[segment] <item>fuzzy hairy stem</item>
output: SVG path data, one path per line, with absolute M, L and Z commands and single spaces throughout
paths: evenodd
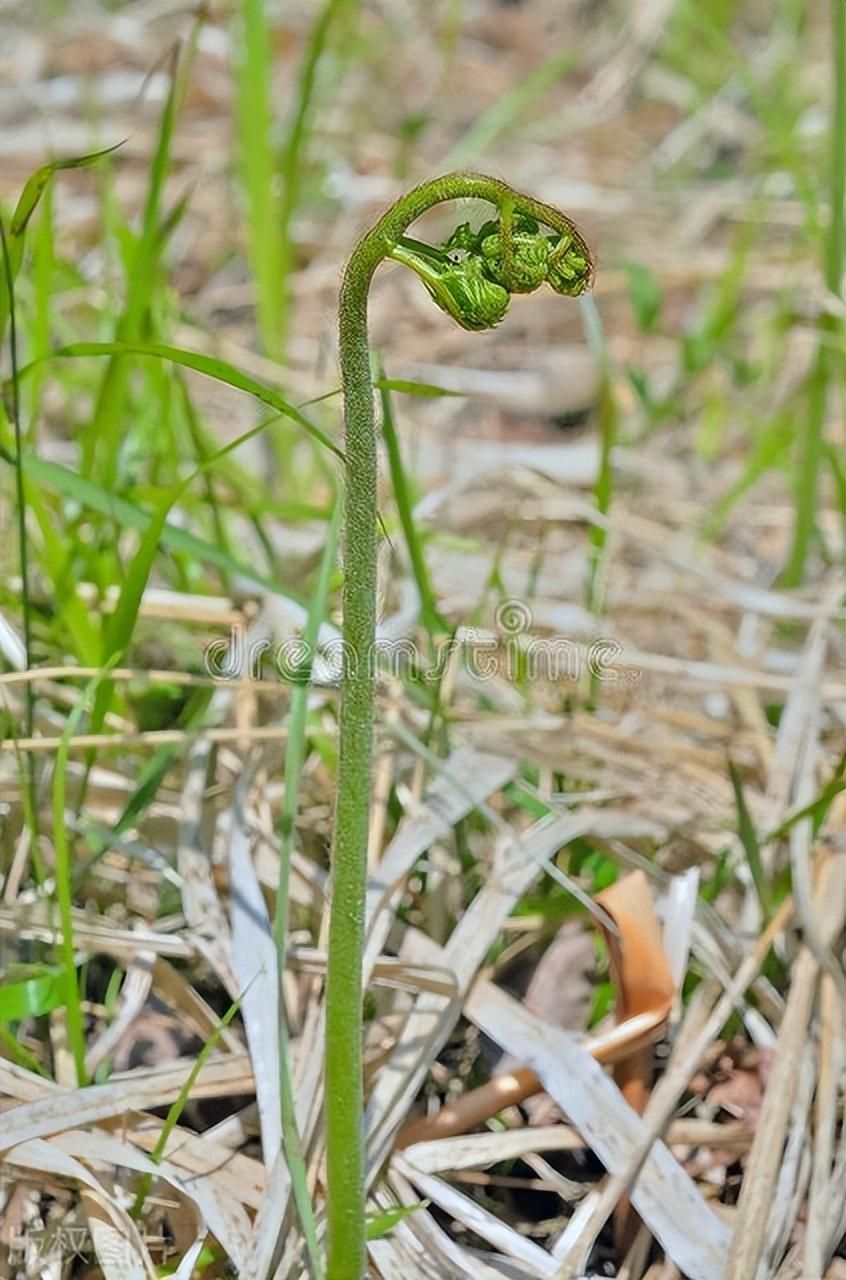
M 341 694 L 338 774 L 326 996 L 325 1110 L 327 1186 L 327 1280 L 362 1280 L 366 1269 L 362 1043 L 363 1021 L 362 963 L 364 940 L 364 910 L 374 708 L 375 622 L 376 610 L 377 440 L 367 323 L 368 292 L 376 268 L 397 246 L 412 222 L 437 203 L 476 197 L 493 204 L 503 217 L 505 269 L 511 267 L 511 212 L 517 208 L 583 248 L 588 263 L 590 255 L 573 223 L 563 213 L 492 178 L 472 173 L 454 173 L 425 182 L 398 200 L 365 235 L 351 255 L 343 279 L 339 304 L 340 359 L 344 402 L 346 473 L 344 517 L 344 577 L 343 600 L 344 664 Z

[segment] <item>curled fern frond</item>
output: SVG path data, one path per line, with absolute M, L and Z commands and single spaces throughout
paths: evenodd
M 551 236 L 549 240 L 551 248 L 546 277 L 547 282 L 555 292 L 564 296 L 575 297 L 585 292 L 590 286 L 593 266 L 585 251 L 577 244 L 563 237 Z
M 484 260 L 477 253 L 469 253 L 462 261 L 455 261 L 445 252 L 437 258 L 427 252 L 409 247 L 412 242 L 405 240 L 403 244 L 394 246 L 390 256 L 412 269 L 418 276 L 437 305 L 463 328 L 475 331 L 493 328 L 503 319 L 509 305 L 509 292 L 490 277 L 486 270 Z
M 436 304 L 461 326 L 472 331 L 493 328 L 505 315 L 511 293 L 532 293 L 546 282 L 557 293 L 575 298 L 591 285 L 592 263 L 582 239 L 570 231 L 550 235 L 542 230 L 540 220 L 526 211 L 503 204 L 496 219 L 488 220 L 476 231 L 468 221 L 458 225 L 440 246 L 426 244 L 402 235 L 388 255 L 412 269 L 422 281 Z
M 481 239 L 480 250 L 490 276 L 512 292 L 521 293 L 532 293 L 547 280 L 550 247 L 547 238 L 538 232 L 536 222 L 533 230 L 521 229 L 515 219 L 515 226 L 510 235 L 510 255 L 507 233 L 499 228 Z
M 326 984 L 325 1095 L 327 1227 L 326 1280 L 362 1280 L 366 1273 L 363 1036 L 363 963 L 365 934 L 368 831 L 374 715 L 374 657 L 376 634 L 378 452 L 371 356 L 368 343 L 368 295 L 375 271 L 386 258 L 401 262 L 416 273 L 437 305 L 465 330 L 490 329 L 504 317 L 512 293 L 533 291 L 545 282 L 558 292 L 574 296 L 590 288 L 592 274 L 591 252 L 573 221 L 562 211 L 487 175 L 461 172 L 430 179 L 398 198 L 361 239 L 344 271 L 339 304 L 339 345 L 343 384 L 345 457 L 343 621 L 344 651 L 340 712 L 338 784 L 332 856 L 332 885 Z M 469 223 L 460 224 L 441 245 L 426 244 L 408 237 L 410 225 L 437 205 L 463 199 L 483 200 L 496 211 L 496 218 L 475 232 Z

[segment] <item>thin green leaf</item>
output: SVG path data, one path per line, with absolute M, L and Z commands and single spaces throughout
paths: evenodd
M 421 618 L 430 635 L 447 630 L 438 613 L 437 601 L 429 576 L 424 553 L 413 512 L 413 507 L 399 443 L 388 380 L 379 377 L 377 384 L 380 390 L 382 429 L 397 509 L 420 598 Z
M 728 769 L 735 797 L 738 821 L 738 834 L 746 856 L 755 890 L 757 894 L 765 920 L 769 919 L 771 912 L 771 897 L 762 859 L 759 841 L 746 803 L 741 776 L 733 761 L 728 760 Z
M 138 549 L 130 565 L 114 611 L 105 630 L 102 660 L 113 664 L 119 661 L 131 641 L 143 597 L 162 538 L 168 515 L 175 504 L 199 475 L 213 467 L 217 462 L 267 428 L 266 420 L 225 445 L 209 457 L 193 472 L 165 495 L 145 530 Z M 111 697 L 113 687 L 109 681 L 100 686 L 92 715 L 91 731 L 96 734 L 102 727 Z
M 653 329 L 660 315 L 663 303 L 663 294 L 660 284 L 654 274 L 646 265 L 636 262 L 628 262 L 624 266 L 630 297 L 638 326 L 642 331 L 647 332 Z
M 21 599 L 25 661 L 28 668 L 33 664 L 32 631 L 32 610 L 30 589 L 26 491 L 20 458 L 23 436 L 22 432 L 14 276 L 10 256 L 9 236 L 0 217 L 0 238 L 2 250 L 3 281 L 0 281 L 0 296 L 5 300 L 10 321 L 11 409 L 16 455 L 14 466 L 17 506 L 18 553 L 21 577 Z M 26 767 L 26 779 L 28 798 L 26 813 L 29 820 L 33 851 L 37 849 L 39 843 L 37 789 L 34 764 L 30 757 Z M 34 729 L 35 705 L 35 689 L 29 682 L 25 691 L 25 723 L 27 736 L 31 737 Z M 33 862 L 40 882 L 43 878 L 40 856 L 35 852 Z M 4 416 L 0 407 L 0 420 Z
M 156 147 L 149 171 L 149 178 L 140 234 L 135 242 L 126 273 L 126 295 L 122 313 L 115 327 L 115 337 L 125 343 L 142 338 L 156 282 L 164 237 L 160 233 L 160 211 L 165 182 L 170 166 L 170 156 L 178 106 L 178 89 L 179 50 L 177 45 L 170 56 L 170 85 L 160 119 Z M 120 450 L 125 437 L 125 408 L 128 392 L 128 362 L 116 354 L 111 358 L 103 376 L 83 452 L 83 470 L 90 474 L 93 468 L 95 453 L 101 454 L 101 478 L 107 488 L 115 485 Z
M 53 794 L 52 799 L 56 894 L 60 915 L 61 937 L 60 954 L 62 961 L 62 979 L 68 1041 L 75 1065 L 78 1087 L 86 1083 L 85 1058 L 85 1038 L 81 1007 L 81 995 L 76 973 L 72 900 L 71 856 L 66 823 L 66 785 L 70 742 L 82 718 L 96 697 L 100 685 L 109 672 L 107 668 L 88 683 L 72 709 L 65 723 L 57 751 L 53 780 Z
M 834 773 L 815 799 L 792 814 L 780 825 L 761 840 L 763 845 L 782 839 L 799 823 L 811 817 L 814 837 L 818 834 L 835 798 L 846 789 L 846 755 L 842 756 Z
M 588 344 L 599 366 L 601 377 L 599 393 L 599 424 L 600 452 L 599 466 L 594 486 L 594 499 L 597 510 L 603 516 L 609 515 L 614 493 L 614 472 L 612 460 L 619 429 L 619 411 L 615 389 L 612 358 L 597 305 L 591 293 L 579 299 Z M 607 571 L 607 525 L 597 522 L 590 530 L 591 549 L 585 596 L 587 608 L 598 616 L 604 611 Z M 598 680 L 591 676 L 591 695 L 594 699 L 598 693 Z
M 206 462 L 214 451 L 207 448 L 199 419 L 194 407 L 185 378 L 178 372 L 176 378 L 186 423 L 197 462 L 202 463 Z M 232 554 L 223 513 L 218 502 L 214 483 L 210 470 L 205 470 L 204 475 L 205 498 L 211 514 L 218 546 L 229 554 Z M 228 575 L 224 575 L 223 587 L 231 595 L 231 581 Z
M 285 299 L 282 236 L 282 194 L 276 179 L 274 120 L 271 92 L 273 47 L 263 0 L 243 0 L 237 11 L 234 65 L 234 117 L 237 135 L 239 168 L 245 204 L 248 257 L 256 288 L 257 325 L 264 350 L 270 356 L 277 359 L 282 357 L 286 306 Z
M 418 1204 L 407 1206 L 401 1206 L 367 1217 L 365 1229 L 365 1234 L 368 1241 L 380 1239 L 387 1235 L 398 1225 L 412 1214 L 426 1208 L 429 1202 L 422 1202 Z
M 529 73 L 496 99 L 492 106 L 478 116 L 467 131 L 452 148 L 443 161 L 444 170 L 462 168 L 477 160 L 498 137 L 512 127 L 522 113 L 555 86 L 578 63 L 579 51 L 575 47 L 556 52 L 550 59 L 534 67 Z
M 61 465 L 25 452 L 22 457 L 24 473 L 32 479 L 37 487 L 55 492 L 116 521 L 121 527 L 143 530 L 148 529 L 152 516 L 129 501 L 107 492 L 102 487 Z M 190 555 L 202 563 L 212 565 L 302 604 L 302 598 L 256 570 L 252 565 L 237 559 L 210 543 L 175 525 L 166 523 L 161 532 L 161 543 L 174 551 Z M 7 461 L 13 461 L 13 455 L 4 454 Z M 92 653 L 88 665 L 97 660 Z
M 325 0 L 312 27 L 299 73 L 292 117 L 287 129 L 281 164 L 282 189 L 279 224 L 280 272 L 273 285 L 279 291 L 280 299 L 283 343 L 290 298 L 290 276 L 294 261 L 295 246 L 292 234 L 292 224 L 299 205 L 305 157 L 313 114 L 319 71 L 327 60 L 330 39 L 334 26 L 346 8 L 350 6 L 350 0 Z M 334 75 L 333 91 L 337 94 L 340 75 Z
M 37 1056 L 20 1043 L 16 1035 L 0 1022 L 0 1043 L 5 1048 L 8 1058 L 22 1066 L 26 1069 L 43 1078 L 49 1080 L 49 1074 Z
M 321 444 L 343 460 L 344 455 L 331 438 L 274 389 L 252 378 L 224 360 L 164 344 L 114 341 L 99 343 L 94 342 L 74 343 L 54 351 L 51 358 L 71 358 L 123 354 L 133 354 L 167 360 L 183 368 L 187 368 L 254 396 L 279 414 L 296 422 Z M 32 362 L 19 372 L 22 379 L 35 366 Z
M 420 397 L 430 398 L 437 397 L 461 397 L 464 393 L 440 387 L 434 384 L 412 380 L 379 378 L 374 384 L 377 389 Z
M 20 964 L 8 967 L 4 975 L 5 981 L 0 984 L 0 1023 L 18 1022 L 24 1018 L 41 1016 L 62 1005 L 64 998 L 63 968 L 41 964 Z
M 23 257 L 26 231 L 31 217 L 54 174 L 60 171 L 87 167 L 118 148 L 114 146 L 84 156 L 55 160 L 43 166 L 33 173 L 26 182 L 20 196 L 10 223 L 8 234 L 8 278 L 4 267 L 3 276 L 13 284 L 18 274 Z M 3 337 L 9 318 L 9 285 L 0 285 L 0 341 Z
M 331 575 L 334 568 L 340 531 L 342 504 L 337 501 L 326 532 L 326 539 L 313 591 L 302 639 L 306 659 L 292 688 L 285 759 L 278 886 L 274 922 L 274 940 L 276 946 L 279 990 L 283 990 L 283 976 L 286 967 L 291 865 L 294 851 L 294 837 L 299 795 L 299 779 L 305 759 L 306 724 L 310 683 L 320 626 L 325 616 Z M 297 1120 L 286 1016 L 283 1010 L 279 1020 L 280 1109 L 284 1143 L 295 1202 L 315 1280 L 322 1280 L 323 1274 L 315 1219 L 308 1188 L 307 1167 Z
M 150 1160 L 157 1164 L 163 1159 L 168 1142 L 190 1097 L 193 1088 L 203 1068 L 218 1042 L 223 1032 L 233 1019 L 241 1007 L 245 992 L 242 992 L 231 1004 L 200 1051 L 189 1074 L 169 1110 L 154 1148 L 150 1154 Z M 142 1176 L 134 1203 L 130 1211 L 130 1216 L 136 1220 L 140 1217 L 153 1180 L 152 1174 L 147 1173 Z
M 118 836 L 137 824 L 156 794 L 170 767 L 180 757 L 181 748 L 167 746 L 156 750 L 141 768 L 133 793 L 127 801 L 112 829 L 113 835 Z M 202 722 L 212 696 L 211 689 L 200 689 L 184 709 L 178 720 L 178 727 L 187 731 L 197 728 Z

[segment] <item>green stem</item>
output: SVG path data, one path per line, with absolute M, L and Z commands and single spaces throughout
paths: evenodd
M 18 545 L 21 582 L 21 602 L 24 648 L 26 669 L 31 670 L 33 663 L 32 607 L 29 586 L 29 557 L 26 521 L 27 499 L 22 460 L 22 434 L 16 310 L 13 273 L 5 224 L 0 216 L 0 248 L 2 252 L 2 274 L 8 293 L 8 305 L 11 376 L 11 412 L 15 443 L 15 473 Z M 38 884 L 44 883 L 44 870 L 40 850 L 37 783 L 34 759 L 29 755 L 26 765 L 25 810 L 30 831 L 33 866 Z M 25 688 L 25 730 L 28 737 L 33 737 L 35 720 L 35 686 L 33 681 L 27 681 Z
M 290 275 L 293 264 L 295 247 L 292 237 L 292 224 L 299 204 L 301 183 L 304 169 L 304 159 L 317 83 L 318 68 L 322 66 L 332 27 L 342 14 L 349 0 L 326 0 L 313 26 L 298 79 L 294 112 L 284 145 L 281 165 L 283 184 L 280 212 L 281 292 L 279 303 L 281 315 L 280 343 L 283 349 L 287 340 L 288 316 L 290 300 Z
M 0 244 L 2 248 L 3 277 L 8 291 L 8 307 L 10 338 L 11 384 L 11 412 L 16 454 L 15 473 L 20 571 L 22 587 L 22 616 L 26 665 L 28 670 L 32 665 L 32 618 L 29 587 L 28 544 L 26 525 L 26 495 L 21 457 L 23 448 L 20 405 L 17 331 L 13 276 L 5 225 L 0 218 Z M 28 681 L 25 700 L 26 712 L 26 735 L 32 737 L 34 730 L 34 701 L 31 682 Z
M 415 525 L 410 491 L 403 463 L 390 390 L 385 386 L 380 386 L 382 432 L 398 514 L 420 599 L 421 621 L 431 636 L 447 629 L 438 612 L 436 597 L 429 578 L 424 551 Z M 380 381 L 383 376 L 379 370 Z
M 242 992 L 230 1005 L 227 1011 L 213 1029 L 210 1036 L 201 1049 L 175 1100 L 170 1106 L 155 1146 L 150 1155 L 151 1163 L 158 1165 L 164 1159 L 168 1143 L 191 1096 L 194 1085 L 222 1035 L 240 1009 L 246 991 Z M 142 1216 L 146 1199 L 152 1186 L 154 1176 L 151 1170 L 142 1174 L 133 1204 L 129 1210 L 129 1216 L 136 1221 Z
M 588 344 L 596 359 L 601 375 L 599 399 L 599 426 L 600 454 L 599 467 L 594 489 L 596 507 L 601 516 L 607 517 L 611 506 L 614 484 L 612 458 L 617 436 L 618 416 L 614 391 L 611 355 L 605 336 L 600 315 L 593 298 L 589 296 L 580 300 Z M 604 612 L 605 583 L 607 578 L 607 566 L 604 562 L 608 538 L 607 524 L 598 523 L 591 528 L 591 554 L 588 573 L 586 599 L 587 608 L 598 617 Z M 598 694 L 596 675 L 592 679 L 591 698 Z
M 360 241 L 347 264 L 339 298 L 340 356 L 344 401 L 346 468 L 344 515 L 344 664 L 341 695 L 338 780 L 327 974 L 325 1105 L 327 1181 L 328 1280 L 362 1280 L 366 1268 L 362 1048 L 363 1014 L 362 965 L 364 938 L 364 906 L 374 710 L 373 684 L 376 599 L 377 454 L 373 388 L 367 326 L 368 292 L 378 264 L 394 253 L 412 222 L 436 204 L 470 197 L 490 202 L 499 210 L 517 208 L 563 236 L 577 239 L 589 261 L 589 252 L 571 221 L 558 210 L 482 174 L 454 173 L 424 183 L 399 199 Z
M 838 315 L 828 312 L 820 317 L 817 355 L 808 380 L 808 414 L 802 438 L 792 547 L 783 580 L 786 587 L 798 587 L 803 580 L 807 557 L 815 531 L 819 469 L 824 453 L 826 416 L 830 384 L 834 385 L 843 362 L 838 350 L 843 324 Z M 832 0 L 832 41 L 834 101 L 830 132 L 830 216 L 824 251 L 824 275 L 827 288 L 837 298 L 841 298 L 846 250 L 846 0 Z
M 832 0 L 832 15 L 834 102 L 830 140 L 831 152 L 830 219 L 825 258 L 825 276 L 827 286 L 837 297 L 841 297 L 846 249 L 846 3 L 842 0 Z
M 279 1055 L 281 1123 L 287 1163 L 295 1202 L 304 1236 L 312 1280 L 324 1280 L 315 1219 L 309 1193 L 306 1161 L 297 1116 L 291 1063 L 290 1038 L 283 996 L 283 977 L 285 969 L 289 923 L 291 867 L 295 849 L 295 828 L 298 806 L 300 776 L 306 756 L 306 727 L 314 659 L 336 557 L 340 520 L 339 504 L 333 512 L 327 527 L 326 541 L 318 570 L 302 639 L 306 657 L 291 691 L 288 738 L 285 757 L 284 790 L 281 814 L 281 841 L 274 930 L 277 958 L 279 1002 Z

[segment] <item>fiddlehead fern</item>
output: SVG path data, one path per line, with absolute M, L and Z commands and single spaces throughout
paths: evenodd
M 358 243 L 344 273 L 339 305 L 340 356 L 344 401 L 346 472 L 344 508 L 343 668 L 326 1003 L 327 1280 L 361 1280 L 365 1273 L 362 1041 L 362 964 L 364 933 L 364 902 L 374 707 L 373 675 L 376 607 L 377 442 L 367 325 L 368 292 L 374 272 L 385 258 L 402 262 L 417 274 L 438 306 L 464 328 L 481 331 L 501 322 L 513 292 L 531 292 L 546 281 L 557 292 L 576 297 L 592 283 L 592 259 L 587 245 L 570 219 L 557 209 L 481 174 L 454 173 L 426 182 L 399 199 Z M 422 214 L 439 203 L 466 198 L 483 199 L 494 206 L 498 217 L 475 233 L 464 223 L 439 247 L 408 238 L 407 228 Z
M 574 228 L 551 235 L 543 233 L 537 218 L 516 208 L 505 209 L 498 219 L 485 222 L 477 232 L 467 222 L 458 226 L 441 246 L 431 246 L 402 235 L 388 255 L 414 270 L 438 305 L 464 328 L 478 330 L 493 327 L 504 317 L 511 293 L 531 293 L 547 282 L 556 292 L 574 297 L 585 291 L 591 281 L 592 265 L 587 248 Z
M 547 280 L 550 252 L 549 239 L 540 233 L 536 220 L 516 213 L 509 229 L 496 222 L 489 222 L 482 227 L 478 235 L 478 250 L 492 278 L 500 282 L 512 292 L 531 293 Z
M 484 261 L 479 254 L 468 254 L 460 260 L 443 251 L 437 251 L 437 257 L 406 237 L 404 242 L 395 246 L 390 255 L 394 259 L 410 267 L 418 276 L 437 305 L 463 327 L 470 330 L 482 330 L 494 327 L 505 315 L 509 301 L 509 292 L 487 274 Z

